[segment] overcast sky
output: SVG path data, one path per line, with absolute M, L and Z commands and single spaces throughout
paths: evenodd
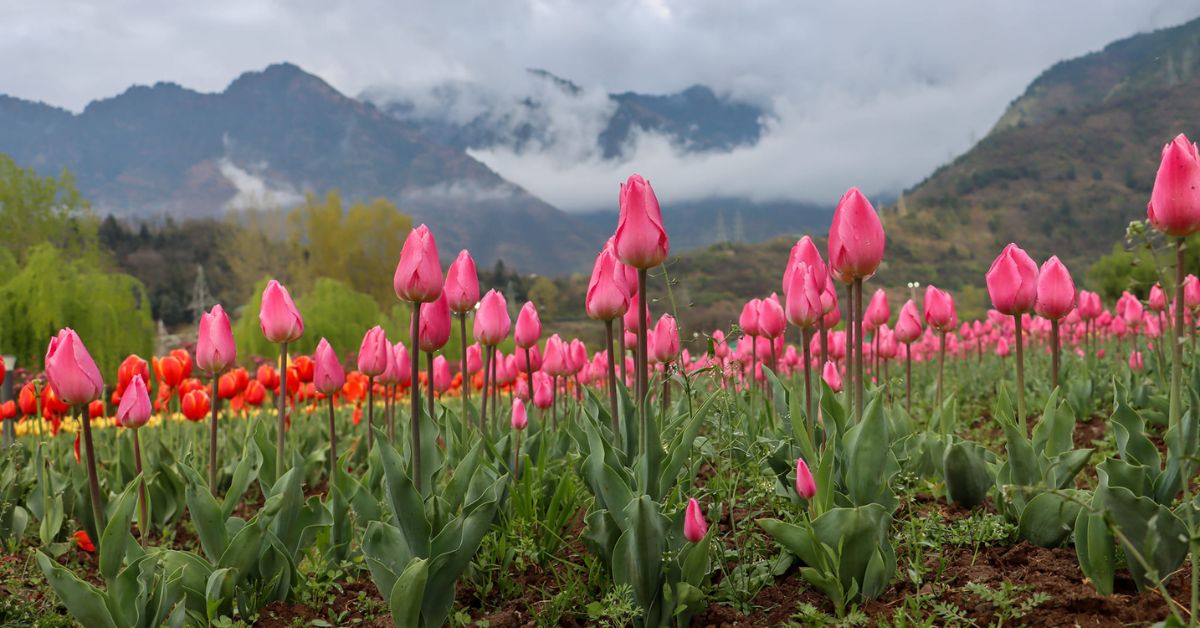
M 730 95 L 771 105 L 778 117 L 758 146 L 719 156 L 684 157 L 656 138 L 643 138 L 629 162 L 612 164 L 584 155 L 570 161 L 551 154 L 476 153 L 497 171 L 564 209 L 613 206 L 617 181 L 635 169 L 651 179 L 662 197 L 693 198 L 716 193 L 835 202 L 848 185 L 859 185 L 870 193 L 890 193 L 912 184 L 983 136 L 1005 108 L 1045 67 L 1138 32 L 1178 24 L 1200 15 L 1200 0 L 1012 0 L 989 2 L 946 0 L 799 2 L 795 0 L 436 1 L 218 0 L 195 2 L 49 0 L 2 3 L 0 12 L 0 92 L 78 110 L 92 99 L 116 95 L 132 84 L 168 80 L 203 91 L 219 91 L 241 72 L 285 60 L 297 63 L 351 96 L 379 84 L 417 91 L 446 80 L 471 81 L 502 89 L 528 67 L 541 67 L 597 90 L 664 93 L 701 82 Z

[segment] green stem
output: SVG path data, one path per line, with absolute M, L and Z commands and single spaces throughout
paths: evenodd
M 132 429 L 136 472 L 140 476 L 139 497 L 139 534 L 142 546 L 147 548 L 150 529 L 148 523 L 148 507 L 145 478 L 142 475 L 143 471 L 142 458 L 139 437 L 139 430 L 136 428 Z
M 420 425 L 420 388 L 418 376 L 420 367 L 419 360 L 420 355 L 419 340 L 420 302 L 413 302 L 412 323 L 410 341 L 410 370 L 411 384 L 410 388 L 411 404 L 411 415 L 410 419 L 411 441 L 412 480 L 417 491 L 420 492 L 422 480 L 421 470 Z
M 280 344 L 281 365 L 279 390 L 276 444 L 276 468 L 277 476 L 282 476 L 287 462 L 285 458 L 286 403 L 287 399 L 287 364 L 288 356 L 287 347 L 288 343 L 285 341 Z
M 1021 433 L 1027 435 L 1027 429 L 1025 407 L 1024 358 L 1023 338 L 1022 329 L 1022 318 L 1021 314 L 1014 314 L 1016 356 L 1016 388 L 1018 423 L 1021 429 Z

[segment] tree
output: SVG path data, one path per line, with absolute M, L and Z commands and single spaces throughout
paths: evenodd
M 6 250 L 18 264 L 23 263 L 30 249 L 39 243 L 48 242 L 70 253 L 73 258 L 86 257 L 98 262 L 98 222 L 91 213 L 86 202 L 75 187 L 74 178 L 66 170 L 58 177 L 41 177 L 31 168 L 23 168 L 7 155 L 0 154 L 0 249 Z
M 539 313 L 547 319 L 553 319 L 557 312 L 559 290 L 553 281 L 543 276 L 538 276 L 533 281 L 528 291 L 529 300 L 535 303 L 539 309 Z

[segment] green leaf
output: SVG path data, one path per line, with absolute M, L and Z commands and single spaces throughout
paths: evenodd
M 221 513 L 226 519 L 230 516 L 254 480 L 258 479 L 263 462 L 258 446 L 254 440 L 250 438 L 244 445 L 242 455 L 235 469 L 230 487 L 224 498 L 221 508 Z
M 400 575 L 393 586 L 388 597 L 389 606 L 395 626 L 418 626 L 426 584 L 428 577 L 428 564 L 426 560 L 418 558 L 412 560 Z
M 219 561 L 229 545 L 229 538 L 225 525 L 225 517 L 215 499 L 211 494 L 206 481 L 196 471 L 186 464 L 182 464 L 181 468 L 188 481 L 185 497 L 192 522 L 195 528 L 205 555 L 213 562 Z
M 1036 496 L 1027 503 L 1021 515 L 1018 528 L 1021 536 L 1033 544 L 1051 548 L 1060 546 L 1069 538 L 1082 507 L 1080 503 L 1083 493 L 1073 490 L 1065 490 L 1060 492 L 1046 492 Z
M 986 451 L 976 443 L 970 441 L 958 440 L 945 449 L 943 464 L 943 474 L 949 499 L 971 509 L 985 501 L 989 489 L 993 486 L 995 479 L 986 461 Z
M 401 530 L 412 554 L 423 559 L 430 556 L 429 542 L 431 535 L 431 528 L 425 512 L 423 499 L 404 470 L 404 466 L 400 456 L 377 428 L 375 442 L 375 450 L 379 453 L 387 484 L 386 496 L 396 527 Z
M 36 557 L 39 567 L 60 599 L 74 618 L 86 627 L 109 628 L 117 627 L 105 603 L 105 595 L 93 586 L 81 580 L 69 571 L 60 566 L 44 554 L 38 550 Z
M 1103 595 L 1112 595 L 1116 560 L 1116 547 L 1114 539 L 1105 522 L 1102 514 L 1089 512 L 1085 509 L 1079 512 L 1075 525 L 1075 547 L 1081 571 L 1088 578 L 1099 593 Z
M 133 540 L 130 531 L 134 510 L 136 505 L 138 484 L 142 476 L 138 475 L 126 487 L 118 499 L 101 538 L 99 563 L 100 571 L 106 582 L 111 582 L 116 576 L 126 557 L 126 549 Z

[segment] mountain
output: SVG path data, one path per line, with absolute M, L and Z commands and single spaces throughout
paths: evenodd
M 445 144 L 367 103 L 345 96 L 320 79 L 286 62 L 240 76 L 221 93 L 199 93 L 171 83 L 132 87 L 116 97 L 92 102 L 80 114 L 9 97 L 0 97 L 0 151 L 42 172 L 72 171 L 80 189 L 99 212 L 138 217 L 212 216 L 248 203 L 288 205 L 301 199 L 304 192 L 339 189 L 347 199 L 389 198 L 417 221 L 428 223 L 438 238 L 442 253 L 450 259 L 459 248 L 469 248 L 482 265 L 501 258 L 511 265 L 534 272 L 557 272 L 585 267 L 590 261 L 578 251 L 591 250 L 602 236 L 587 224 L 551 206 L 496 174 L 457 146 Z
M 1039 261 L 1058 254 L 1081 283 L 1090 264 L 1122 240 L 1130 220 L 1143 220 L 1163 145 L 1182 131 L 1194 137 L 1200 122 L 1195 103 L 1200 102 L 1200 19 L 1182 25 L 1127 38 L 1083 57 L 1058 63 L 1043 73 L 1009 107 L 991 132 L 969 151 L 940 169 L 902 196 L 900 203 L 882 212 L 888 234 L 887 267 L 878 274 L 881 281 L 897 287 L 911 280 L 963 288 L 968 300 L 981 307 L 986 297 L 982 289 L 984 272 L 1006 242 L 1017 242 Z
M 641 132 L 665 136 L 677 150 L 694 153 L 714 151 L 722 152 L 757 143 L 771 114 L 762 107 L 716 94 L 711 88 L 698 84 L 673 94 L 651 95 L 632 92 L 606 93 L 584 87 L 542 69 L 530 69 L 514 84 L 503 89 L 465 81 L 444 82 L 418 93 L 399 91 L 395 88 L 375 87 L 364 91 L 361 97 L 440 141 L 466 149 L 484 149 L 505 146 L 519 153 L 529 150 L 564 149 L 578 154 L 597 153 L 602 159 L 617 159 L 629 156 L 629 147 Z

